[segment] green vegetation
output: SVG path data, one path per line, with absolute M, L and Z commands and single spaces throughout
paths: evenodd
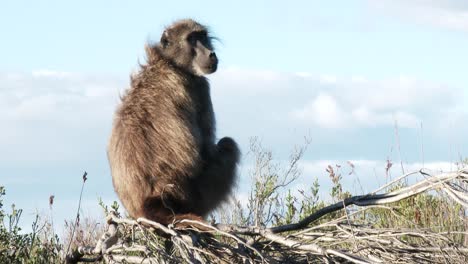
M 0 263 L 61 263 L 60 253 L 63 247 L 59 240 L 58 236 L 51 232 L 51 225 L 47 222 L 42 222 L 38 215 L 32 225 L 32 232 L 28 233 L 21 233 L 21 229 L 18 224 L 23 210 L 17 208 L 13 205 L 10 213 L 6 213 L 3 206 L 3 197 L 5 194 L 5 188 L 0 185 Z
M 316 243 L 327 248 L 358 252 L 360 247 L 368 247 L 352 237 L 364 235 L 365 239 L 373 236 L 377 237 L 394 236 L 397 245 L 411 246 L 416 252 L 418 247 L 462 248 L 466 249 L 468 242 L 467 228 L 468 224 L 466 208 L 454 200 L 450 193 L 438 188 L 389 204 L 361 208 L 353 206 L 326 214 L 309 225 L 310 230 L 302 236 L 304 243 Z M 244 206 L 237 198 L 212 216 L 213 221 L 232 225 L 264 228 L 296 223 L 330 205 L 351 197 L 351 193 L 345 190 L 341 182 L 340 164 L 324 168 L 328 173 L 333 184 L 330 191 L 331 203 L 327 203 L 319 197 L 320 186 L 317 179 L 311 180 L 309 186 L 300 186 L 305 189 L 292 189 L 292 184 L 302 175 L 299 164 L 306 147 L 295 148 L 286 164 L 275 161 L 272 152 L 263 148 L 258 140 L 253 140 L 249 153 L 255 164 L 250 171 L 252 189 Z M 12 205 L 10 210 L 4 209 L 3 198 L 6 192 L 4 187 L 0 186 L 0 263 L 63 263 L 66 249 L 75 249 L 80 246 L 94 246 L 99 237 L 105 232 L 105 226 L 101 225 L 94 219 L 85 218 L 76 222 L 72 221 L 65 221 L 65 235 L 60 239 L 54 232 L 53 225 L 46 219 L 36 216 L 31 232 L 23 232 L 18 225 L 23 210 Z M 134 226 L 127 227 L 119 227 L 119 233 L 125 243 L 133 244 L 139 239 L 155 239 L 150 242 L 155 253 L 145 253 L 154 256 L 161 256 L 166 254 L 154 245 L 160 243 L 164 244 L 164 239 L 153 232 L 144 229 L 141 236 L 135 235 Z M 267 257 L 277 260 L 284 260 L 294 252 L 284 253 L 280 251 L 288 248 L 275 246 L 271 241 L 262 244 L 260 240 L 252 244 Z M 99 203 L 106 214 L 119 211 L 117 201 L 108 207 L 100 199 Z M 388 187 L 383 191 L 388 192 L 404 189 L 409 184 L 401 182 Z M 205 243 L 219 243 L 223 242 L 222 236 L 205 237 Z M 467 191 L 466 181 L 458 185 L 452 185 L 461 192 Z M 285 237 L 299 238 L 297 230 L 285 232 Z M 459 251 L 460 257 L 454 262 L 466 260 L 465 251 Z M 307 262 L 314 262 L 311 254 L 306 256 Z M 381 247 L 380 243 L 385 241 L 376 239 L 376 248 Z M 460 163 L 460 167 L 468 165 L 468 159 Z M 353 172 L 355 165 L 348 163 Z M 430 261 L 421 257 L 421 262 Z M 229 245 L 227 238 L 224 245 Z M 246 241 L 250 238 L 245 236 Z M 277 257 L 282 254 L 282 258 Z

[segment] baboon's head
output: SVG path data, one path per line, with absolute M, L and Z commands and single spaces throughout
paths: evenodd
M 211 38 L 208 33 L 206 27 L 190 19 L 178 21 L 166 29 L 162 35 L 160 42 L 160 47 L 163 54 L 166 58 L 171 60 L 178 66 L 190 72 L 195 75 L 201 76 L 215 72 L 217 68 L 218 60 L 211 42 Z

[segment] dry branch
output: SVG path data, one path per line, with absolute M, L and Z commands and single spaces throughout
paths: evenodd
M 464 169 L 454 172 L 431 175 L 423 171 L 407 173 L 397 180 L 416 174 L 424 175 L 424 179 L 412 185 L 384 193 L 376 193 L 399 182 L 395 181 L 374 192 L 366 195 L 354 196 L 323 208 L 296 223 L 268 228 L 253 226 L 241 226 L 221 224 L 212 226 L 205 223 L 188 220 L 182 221 L 203 226 L 213 231 L 203 232 L 193 228 L 182 229 L 164 226 L 158 223 L 142 218 L 136 220 L 122 219 L 111 213 L 107 218 L 109 228 L 94 247 L 80 247 L 67 257 L 70 262 L 82 261 L 85 257 L 97 259 L 102 258 L 108 263 L 249 263 L 371 263 L 466 263 L 468 259 L 468 249 L 466 244 L 458 243 L 452 239 L 454 235 L 468 237 L 468 231 L 441 232 L 434 229 L 406 229 L 379 228 L 373 223 L 365 219 L 366 211 L 375 209 L 393 211 L 391 204 L 433 190 L 445 192 L 454 202 L 467 209 L 468 201 L 468 169 Z M 356 206 L 356 210 L 324 223 L 314 223 L 325 216 L 351 206 Z

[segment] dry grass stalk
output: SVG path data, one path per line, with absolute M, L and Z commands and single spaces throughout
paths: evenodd
M 390 228 L 379 227 L 365 216 L 367 211 L 376 209 L 394 212 L 391 204 L 433 190 L 444 192 L 456 203 L 464 207 L 468 207 L 468 168 L 454 172 L 431 175 L 423 171 L 408 173 L 374 192 L 366 195 L 354 196 L 323 208 L 296 223 L 272 227 L 225 225 L 220 224 L 212 226 L 205 223 L 196 223 L 211 228 L 210 232 L 202 232 L 193 228 L 178 229 L 173 226 L 167 227 L 146 219 L 129 220 L 120 218 L 111 213 L 107 218 L 109 229 L 94 247 L 79 247 L 67 258 L 71 262 L 76 262 L 87 256 L 95 260 L 103 259 L 107 263 L 278 263 L 420 263 L 466 263 L 468 259 L 468 246 L 453 240 L 454 235 L 468 237 L 468 231 L 441 232 L 431 228 L 422 229 Z M 385 193 L 377 193 L 418 172 L 426 178 L 415 184 Z M 348 206 L 349 213 L 325 223 L 316 223 L 324 216 L 343 209 Z

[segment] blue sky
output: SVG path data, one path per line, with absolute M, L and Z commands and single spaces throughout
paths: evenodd
M 73 218 L 76 208 L 83 170 L 89 171 L 89 179 L 85 189 L 83 214 L 98 215 L 97 196 L 109 201 L 115 200 L 105 152 L 114 110 L 120 93 L 127 87 L 130 73 L 138 68 L 138 61 L 144 61 L 143 46 L 148 41 L 157 41 L 164 26 L 179 18 L 192 17 L 207 25 L 220 40 L 216 45 L 220 59 L 220 70 L 211 77 L 212 95 L 218 122 L 218 136 L 230 135 L 240 142 L 244 155 L 239 191 L 242 198 L 249 185 L 248 168 L 249 164 L 248 145 L 250 137 L 259 136 L 265 145 L 272 149 L 279 160 L 287 159 L 289 151 L 307 135 L 312 141 L 302 163 L 304 174 L 298 184 L 303 186 L 317 177 L 326 193 L 330 183 L 324 170 L 327 164 L 354 162 L 366 190 L 371 190 L 383 181 L 384 165 L 387 158 L 399 164 L 394 124 L 398 123 L 402 159 L 406 169 L 419 169 L 423 165 L 435 170 L 454 168 L 458 158 L 467 156 L 468 79 L 466 72 L 468 57 L 468 2 L 453 0 L 419 0 L 291 1 L 238 1 L 230 3 L 218 1 L 188 1 L 183 3 L 166 1 L 82 1 L 78 2 L 50 1 L 9 1 L 2 4 L 0 10 L 0 30 L 2 38 L 0 53 L 0 120 L 3 124 L 0 133 L 0 183 L 7 187 L 6 205 L 14 203 L 25 210 L 22 223 L 27 228 L 36 212 L 48 214 L 48 196 L 54 194 L 56 198 L 54 217 L 56 223 Z M 351 190 L 354 179 L 345 179 Z

